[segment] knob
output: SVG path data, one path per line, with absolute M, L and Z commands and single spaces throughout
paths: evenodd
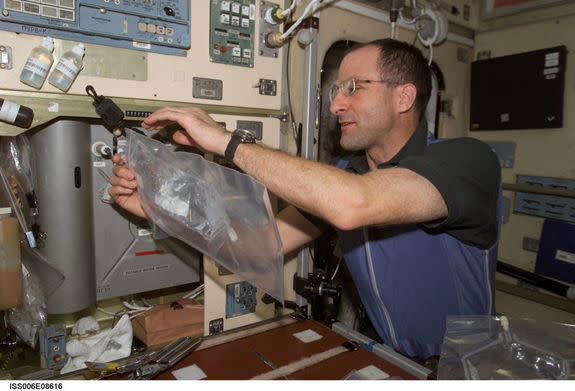
M 168 7 L 164 7 L 164 11 L 167 16 L 173 16 L 175 15 L 175 11 L 172 8 Z

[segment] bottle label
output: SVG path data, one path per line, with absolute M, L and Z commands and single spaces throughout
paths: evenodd
M 45 77 L 49 70 L 51 64 L 47 64 L 40 60 L 34 57 L 29 57 L 23 69 L 31 72 L 40 76 L 41 78 L 45 78 Z
M 4 100 L 4 101 L 0 110 L 0 120 L 5 121 L 10 123 L 14 123 L 16 119 L 18 113 L 20 109 L 20 105 L 10 101 Z
M 79 68 L 71 61 L 65 58 L 61 58 L 58 63 L 55 69 L 59 71 L 69 78 L 74 79 L 79 71 Z

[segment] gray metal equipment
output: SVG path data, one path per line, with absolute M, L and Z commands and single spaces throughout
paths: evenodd
M 40 214 L 40 230 L 46 233 L 45 245 L 40 249 L 51 264 L 64 273 L 65 281 L 48 299 L 47 312 L 51 314 L 63 314 L 79 311 L 95 304 L 98 300 L 191 283 L 199 280 L 201 254 L 183 243 L 170 238 L 157 241 L 153 239 L 146 221 L 137 218 L 111 203 L 107 191 L 107 179 L 112 173 L 111 153 L 113 144 L 112 135 L 102 126 L 78 120 L 62 120 L 30 132 L 30 140 L 37 159 L 38 194 Z

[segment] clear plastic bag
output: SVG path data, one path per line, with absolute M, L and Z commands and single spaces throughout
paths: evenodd
M 14 137 L 0 137 L 0 153 L 2 164 L 7 174 L 14 178 L 14 186 L 17 188 L 18 192 L 26 200 L 22 200 L 22 204 L 28 223 L 28 227 L 32 224 L 31 220 L 38 215 L 38 204 L 35 191 L 36 186 L 35 165 L 35 161 L 29 140 L 26 135 L 22 134 Z
M 125 159 L 129 167 L 135 172 L 138 185 L 138 191 L 143 207 L 154 226 L 154 236 L 161 239 L 162 232 L 179 239 L 209 256 L 231 271 L 237 274 L 283 303 L 283 249 L 265 186 L 249 176 L 208 161 L 196 154 L 185 152 L 174 152 L 171 147 L 132 131 L 127 131 L 128 143 Z
M 457 379 L 486 380 L 537 379 L 575 379 L 575 325 L 571 325 L 540 320 L 483 316 L 459 316 L 447 318 L 447 328 L 438 369 L 438 380 Z
M 8 310 L 8 321 L 10 325 L 29 347 L 35 348 L 37 338 L 38 330 L 47 325 L 46 300 L 42 290 L 38 276 L 30 271 L 30 265 L 26 266 L 27 262 L 24 257 L 22 267 L 24 295 L 23 303 L 19 306 Z

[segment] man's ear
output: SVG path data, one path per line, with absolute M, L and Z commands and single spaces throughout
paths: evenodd
M 396 108 L 400 113 L 404 113 L 408 111 L 414 107 L 417 94 L 417 90 L 415 86 L 411 83 L 407 83 L 396 87 L 395 91 L 396 95 Z

